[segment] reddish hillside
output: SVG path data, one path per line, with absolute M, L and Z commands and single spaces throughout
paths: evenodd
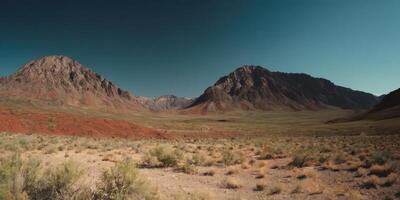
M 170 136 L 153 129 L 130 123 L 126 121 L 83 116 L 82 115 L 66 113 L 59 113 L 42 111 L 31 109 L 17 109 L 0 106 L 0 132 L 27 133 L 25 134 L 34 133 L 65 135 L 99 137 L 117 137 L 133 139 L 148 139 L 152 138 L 157 139 L 161 139 L 170 138 Z

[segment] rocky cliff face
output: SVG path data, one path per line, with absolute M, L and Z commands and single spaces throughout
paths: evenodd
M 243 66 L 228 75 L 221 78 L 212 86 L 206 89 L 204 93 L 191 105 L 189 109 L 207 111 L 211 111 L 239 109 L 258 109 L 262 110 L 285 109 L 292 109 L 296 110 L 309 109 L 317 109 L 329 106 L 333 106 L 346 109 L 367 109 L 376 104 L 377 98 L 370 94 L 353 90 L 335 85 L 331 82 L 327 80 L 319 78 L 315 78 L 305 74 L 272 72 L 259 66 Z
M 131 109 L 142 107 L 133 97 L 129 92 L 123 90 L 118 87 L 100 75 L 92 71 L 71 58 L 64 56 L 49 56 L 32 61 L 25 65 L 14 74 L 10 76 L 1 78 L 0 95 L 15 98 L 44 101 L 58 105 L 97 107 L 117 108 L 130 107 Z

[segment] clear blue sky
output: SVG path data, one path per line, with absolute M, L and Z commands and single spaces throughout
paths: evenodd
M 0 75 L 8 75 L 32 59 L 48 55 L 61 54 L 69 56 L 108 78 L 121 87 L 137 95 L 156 96 L 164 94 L 175 94 L 181 96 L 196 97 L 220 77 L 245 64 L 261 65 L 273 71 L 294 72 L 303 72 L 319 77 L 327 78 L 337 84 L 379 95 L 400 87 L 400 1 L 396 0 L 238 0 L 186 0 L 84 1 L 70 0 L 66 1 L 46 0 L 34 1 L 0 0 Z

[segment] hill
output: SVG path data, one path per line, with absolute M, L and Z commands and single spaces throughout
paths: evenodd
M 250 110 L 248 109 L 271 110 L 289 109 L 292 110 L 319 109 L 331 106 L 338 107 L 344 109 L 366 109 L 370 108 L 377 103 L 377 99 L 374 95 L 335 85 L 328 80 L 320 78 L 315 78 L 306 74 L 292 73 L 272 72 L 259 66 L 243 66 L 228 75 L 221 78 L 212 86 L 206 89 L 204 93 L 189 106 L 188 110 L 205 112 L 210 111 L 222 111 L 239 109 Z

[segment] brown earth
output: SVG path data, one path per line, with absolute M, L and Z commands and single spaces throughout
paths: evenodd
M 63 135 L 99 137 L 116 137 L 134 139 L 164 139 L 171 138 L 172 136 L 147 127 L 137 125 L 126 121 L 84 116 L 77 114 L 41 111 L 32 109 L 14 109 L 0 106 L 0 132 L 10 132 L 30 134 L 31 133 L 37 133 Z

